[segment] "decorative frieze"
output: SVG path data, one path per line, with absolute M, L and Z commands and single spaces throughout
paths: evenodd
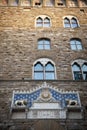
M 68 7 L 66 6 L 71 7 L 78 7 L 78 6 L 82 7 L 86 7 L 87 5 L 87 1 L 85 0 L 42 0 L 44 1 L 40 0 L 32 0 L 34 1 L 30 0 L 1 0 L 0 2 L 0 6 L 24 6 L 39 7 L 45 6 L 48 7 Z
M 70 108 L 75 110 L 75 108 L 81 109 L 81 105 L 79 96 L 78 92 L 64 92 L 64 91 L 62 92 L 57 89 L 52 87 L 52 86 L 47 85 L 46 81 L 45 83 L 40 86 L 32 91 L 33 92 L 23 91 L 18 91 L 13 93 L 12 106 L 11 104 L 12 114 L 12 119 L 19 118 L 36 119 L 66 119 L 68 107 L 70 110 Z M 19 114 L 20 116 L 17 115 Z

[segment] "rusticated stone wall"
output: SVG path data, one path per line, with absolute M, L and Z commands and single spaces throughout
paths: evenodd
M 50 130 L 54 128 L 54 129 L 67 130 L 87 130 L 87 91 L 86 93 L 87 87 L 87 81 L 73 81 L 73 79 L 71 67 L 71 63 L 76 59 L 82 59 L 87 60 L 87 9 L 85 8 L 49 8 L 44 7 L 42 8 L 9 7 L 0 7 L 0 105 L 0 130 L 26 130 L 31 129 L 32 124 L 35 130 L 40 129 L 46 130 L 46 129 Z M 52 125 L 54 121 L 48 121 L 43 123 L 43 121 L 38 122 L 36 121 L 28 121 L 24 120 L 20 121 L 15 120 L 11 120 L 11 112 L 10 114 L 11 107 L 12 95 L 14 90 L 29 90 L 30 88 L 34 88 L 39 86 L 39 85 L 43 84 L 44 81 L 36 81 L 31 79 L 33 79 L 32 75 L 32 71 L 33 63 L 40 58 L 48 58 L 54 61 L 55 65 L 56 65 L 57 79 L 55 80 L 46 81 L 48 84 L 59 89 L 66 91 L 74 90 L 79 92 L 82 106 L 82 109 L 84 117 L 82 120 L 75 120 L 59 121 L 55 121 L 54 125 Z M 69 15 L 71 15 L 77 17 L 80 26 L 79 28 L 71 29 L 64 28 L 63 23 L 63 17 Z M 38 15 L 46 15 L 50 17 L 51 19 L 51 27 L 49 28 L 36 28 L 35 25 L 35 20 Z M 38 50 L 37 47 L 37 40 L 42 37 L 49 38 L 51 41 L 51 49 L 49 50 Z M 79 51 L 75 51 L 71 50 L 70 45 L 70 39 L 73 38 L 80 38 L 82 41 L 83 50 Z M 47 123 L 50 124 L 51 127 L 47 126 Z
M 87 39 L 86 32 L 87 34 L 86 25 L 86 9 L 84 9 L 85 11 L 82 15 L 79 8 L 73 9 L 75 8 L 69 8 L 71 9 L 66 8 L 62 9 L 63 8 L 55 8 L 57 9 L 51 8 L 37 8 L 27 9 L 19 8 L 13 7 L 15 8 L 9 7 L 10 8 L 6 7 L 7 8 L 1 7 L 3 8 L 0 8 L 0 37 L 0 56 L 1 60 L 0 69 L 0 79 L 19 79 L 26 78 L 33 79 L 32 72 L 33 63 L 38 59 L 41 58 L 48 58 L 54 61 L 54 62 L 56 66 L 57 75 L 57 79 L 61 80 L 66 79 L 73 79 L 72 73 L 71 64 L 75 59 L 82 59 L 86 60 L 87 58 L 87 46 L 86 41 L 87 43 Z M 76 17 L 77 17 L 80 26 L 79 28 L 71 29 L 64 28 L 63 23 L 63 17 L 68 15 L 72 15 Z M 51 27 L 49 28 L 39 28 L 35 27 L 35 20 L 38 15 L 46 15 L 50 17 L 51 19 Z M 49 50 L 38 50 L 38 44 L 37 42 L 39 38 L 44 38 L 42 37 L 49 38 L 51 41 L 51 49 Z M 80 38 L 82 41 L 83 50 L 79 51 L 75 51 L 71 50 L 70 45 L 70 39 L 73 38 Z
M 45 8 L 47 7 L 40 8 L 36 8 L 14 7 L 0 7 L 0 27 L 6 27 L 4 28 L 10 29 L 14 28 L 15 29 L 20 28 L 24 29 L 28 28 L 29 29 L 33 29 L 38 30 L 35 26 L 35 21 L 37 16 L 42 15 L 48 15 L 46 16 L 50 17 L 51 21 L 51 28 L 46 30 L 58 30 L 58 28 L 64 28 L 63 25 L 63 17 L 69 15 L 71 15 L 77 17 L 78 21 L 79 21 L 80 27 L 84 27 L 86 25 L 87 13 L 87 9 L 85 8 Z M 43 30 L 45 29 L 39 28 L 39 30 Z

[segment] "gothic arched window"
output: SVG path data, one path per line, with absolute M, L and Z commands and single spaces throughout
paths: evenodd
M 36 21 L 36 26 L 39 27 L 43 27 L 43 20 L 40 16 Z
M 82 79 L 82 75 L 80 66 L 76 63 L 74 63 L 72 67 L 73 72 L 74 76 L 74 79 L 77 80 Z
M 54 80 L 56 77 L 55 71 L 55 67 L 54 63 L 50 60 L 46 58 L 42 58 L 38 60 L 35 62 L 35 63 L 33 67 L 34 67 L 34 71 L 33 78 L 37 80 L 45 80 L 43 79 L 49 80 L 47 79 L 51 80 Z
M 34 66 L 34 79 L 43 79 L 44 78 L 43 75 L 44 71 L 43 70 L 43 65 L 39 62 L 37 62 Z
M 42 15 L 44 16 L 39 16 L 36 20 L 36 27 L 50 27 L 51 26 L 50 23 L 50 19 L 46 16 Z
M 71 21 L 71 27 L 74 28 L 78 27 L 78 24 L 76 19 L 74 18 L 72 18 Z
M 75 80 L 87 80 L 87 62 L 85 62 L 82 60 L 83 61 L 79 60 L 81 61 L 78 60 L 77 61 L 73 63 L 72 67 L 73 75 Z M 78 62 L 78 63 L 77 64 L 77 62 Z
M 82 66 L 83 78 L 85 80 L 87 80 L 87 64 L 85 62 Z
M 54 79 L 55 77 L 54 69 L 54 65 L 53 64 L 49 62 L 49 63 L 46 64 L 45 69 L 45 78 L 48 79 Z
M 78 22 L 76 18 L 72 16 L 68 16 L 64 18 L 64 27 L 67 28 L 75 28 L 79 27 Z
M 43 22 L 44 27 L 50 27 L 50 20 L 47 16 L 45 19 L 44 17 L 44 24 Z
M 67 18 L 65 18 L 64 21 L 64 27 L 66 28 L 70 27 L 70 20 Z

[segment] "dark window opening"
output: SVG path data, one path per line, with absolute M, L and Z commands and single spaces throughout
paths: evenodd
M 58 3 L 58 6 L 63 6 L 63 3 Z
M 40 6 L 42 4 L 40 3 L 36 3 L 34 4 Z
M 78 72 L 74 72 L 74 76 L 75 80 L 82 80 L 83 78 L 82 79 L 82 74 L 81 73 L 77 71 Z
M 87 63 L 85 63 L 81 66 L 76 63 L 74 63 L 72 67 L 73 72 L 74 76 L 74 79 L 77 80 L 87 80 Z

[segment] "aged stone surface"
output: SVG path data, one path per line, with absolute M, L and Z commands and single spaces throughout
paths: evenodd
M 32 7 L 21 6 L 21 2 L 18 7 L 6 6 L 0 6 L 0 105 L 0 130 L 30 130 L 34 129 L 45 130 L 57 129 L 64 130 L 87 130 L 87 91 L 87 79 L 85 82 L 84 80 L 78 81 L 73 80 L 73 78 L 71 66 L 73 61 L 77 59 L 82 59 L 87 61 L 87 10 L 86 6 L 82 6 L 81 1 L 77 0 L 79 1 L 79 8 L 78 6 L 71 8 L 67 1 L 67 7 L 57 7 L 57 5 L 55 2 L 55 7 L 45 7 L 47 6 L 40 7 Z M 56 120 L 30 120 L 11 120 L 11 109 L 12 95 L 14 90 L 28 90 L 32 89 L 41 85 L 45 81 L 51 86 L 55 87 L 64 91 L 78 91 L 80 96 L 82 108 L 83 116 L 83 120 L 68 120 L 70 119 L 60 121 Z M 45 80 L 37 81 L 33 79 L 33 65 L 35 61 L 40 58 L 48 58 L 54 61 L 56 69 L 56 80 Z M 40 15 L 45 15 L 51 18 L 51 28 L 37 28 L 35 25 L 35 19 Z M 79 28 L 64 28 L 63 21 L 63 16 L 70 16 L 74 16 L 78 19 L 79 23 Z M 38 46 L 37 42 L 39 38 L 49 38 L 51 41 L 51 50 L 38 50 Z M 70 38 L 80 38 L 82 42 L 83 50 L 73 51 L 70 47 Z M 33 1 L 32 4 L 34 6 Z

